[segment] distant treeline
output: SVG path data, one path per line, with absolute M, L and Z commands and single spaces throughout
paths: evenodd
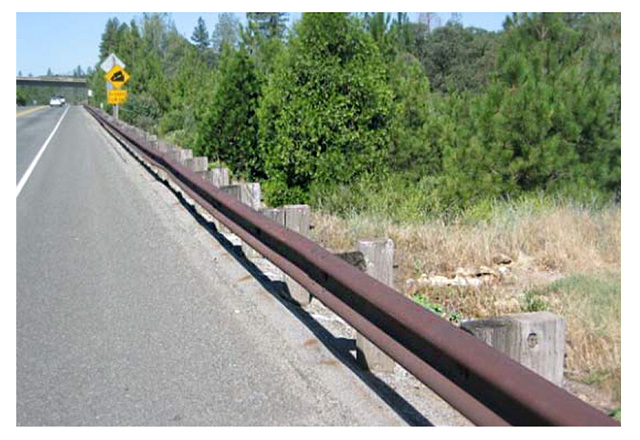
M 286 13 L 247 13 L 247 26 L 241 26 L 233 14 L 221 14 L 211 35 L 200 18 L 190 41 L 178 33 L 168 14 L 148 14 L 128 24 L 109 19 L 100 44 L 100 61 L 113 51 L 127 64 L 129 99 L 119 114 L 126 119 L 229 166 L 236 175 L 262 182 L 267 201 L 272 204 L 308 202 L 355 210 L 362 208 L 358 192 L 392 186 L 398 197 L 416 200 L 412 207 L 421 214 L 463 209 L 482 201 L 540 191 L 565 194 L 575 198 L 620 198 L 621 87 L 621 20 L 617 13 L 516 13 L 506 19 L 501 33 L 461 26 L 459 18 L 434 28 L 431 14 L 423 14 L 418 22 L 409 21 L 406 13 L 386 14 L 306 13 L 291 27 Z M 97 67 L 90 78 L 96 105 L 106 100 L 103 74 Z

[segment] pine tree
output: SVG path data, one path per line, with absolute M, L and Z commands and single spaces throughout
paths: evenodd
M 505 30 L 498 56 L 498 71 L 486 92 L 457 107 L 452 99 L 449 118 L 457 131 L 442 142 L 443 160 L 443 197 L 469 204 L 478 198 L 501 196 L 523 191 L 562 191 L 578 198 L 596 192 L 619 192 L 620 160 L 620 118 L 619 59 L 616 55 L 617 35 L 600 41 L 612 49 L 606 55 L 598 45 L 596 34 L 587 36 L 582 28 L 588 18 L 571 15 L 542 13 L 538 14 L 515 14 L 506 21 Z M 599 35 L 612 35 L 608 30 Z
M 246 15 L 250 32 L 258 34 L 263 38 L 267 40 L 274 38 L 283 39 L 287 28 L 288 13 L 278 12 L 247 12 Z
M 263 177 L 263 162 L 258 149 L 258 123 L 256 111 L 259 104 L 261 81 L 254 63 L 244 47 L 236 51 L 225 45 L 220 63 L 219 72 L 220 78 L 211 104 L 197 140 L 198 149 L 214 160 L 220 160 L 230 166 L 233 172 L 248 178 L 254 179 Z
M 233 13 L 220 13 L 211 38 L 214 51 L 219 54 L 223 51 L 223 45 L 227 45 L 231 48 L 236 48 L 239 41 L 239 30 L 240 28 L 238 20 Z
M 431 175 L 440 172 L 440 156 L 434 141 L 438 134 L 435 111 L 431 96 L 429 80 L 424 74 L 418 60 L 408 53 L 398 55 L 390 67 L 389 76 L 389 83 L 393 91 L 395 104 L 394 108 L 393 125 L 391 131 L 390 164 L 395 171 L 403 172 L 407 178 L 418 179 L 426 175 Z
M 209 47 L 210 43 L 210 39 L 206 24 L 203 18 L 199 16 L 197 25 L 194 29 L 191 39 L 195 44 L 198 49 L 203 50 Z
M 102 35 L 100 46 L 100 60 L 104 60 L 110 53 L 114 51 L 117 43 L 119 26 L 120 24 L 118 19 L 114 17 L 107 20 L 105 30 Z

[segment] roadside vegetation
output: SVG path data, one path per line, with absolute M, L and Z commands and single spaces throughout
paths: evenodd
M 285 13 L 248 13 L 245 27 L 231 14 L 220 14 L 212 33 L 200 19 L 189 39 L 178 33 L 168 14 L 147 14 L 126 24 L 112 18 L 106 24 L 96 65 L 112 51 L 125 61 L 130 74 L 129 99 L 119 114 L 128 121 L 230 168 L 235 177 L 261 182 L 266 204 L 309 203 L 314 209 L 314 238 L 335 250 L 351 249 L 362 236 L 388 236 L 394 240 L 398 264 L 396 288 L 426 307 L 456 323 L 462 319 L 514 312 L 548 310 L 563 315 L 567 323 L 567 376 L 598 387 L 613 404 L 620 402 L 621 63 L 621 30 L 620 13 L 517 13 L 507 18 L 500 33 L 462 26 L 459 17 L 436 27 L 437 16 L 428 12 L 411 22 L 406 13 L 382 14 L 306 13 L 291 26 Z M 94 92 L 92 103 L 107 108 L 103 75 L 97 67 L 88 79 Z M 469 286 L 454 282 L 473 275 L 480 280 Z
M 422 221 L 402 221 L 376 213 L 354 213 L 338 217 L 325 211 L 313 213 L 314 238 L 328 248 L 337 252 L 353 250 L 358 239 L 365 237 L 390 237 L 395 244 L 395 288 L 405 295 L 457 325 L 461 320 L 544 310 L 559 314 L 565 318 L 567 355 L 565 371 L 567 377 L 597 387 L 601 395 L 598 404 L 606 408 L 615 408 L 620 402 L 621 364 L 621 261 L 620 244 L 621 210 L 619 204 L 611 203 L 605 206 L 578 204 L 567 200 L 538 195 L 507 201 L 495 202 L 492 207 L 455 216 L 434 216 Z M 446 285 L 437 282 L 444 279 L 478 281 L 478 285 L 467 283 Z

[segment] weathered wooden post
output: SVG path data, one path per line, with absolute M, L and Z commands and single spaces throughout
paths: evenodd
M 310 229 L 310 207 L 307 205 L 286 205 L 283 207 L 284 215 L 284 226 L 308 238 Z M 286 284 L 288 288 L 289 294 L 292 300 L 301 306 L 306 306 L 310 304 L 312 298 L 310 293 L 288 275 L 284 274 L 283 280 Z
M 263 208 L 261 209 L 261 213 L 265 216 L 284 226 L 285 225 L 284 216 L 284 209 L 281 207 L 277 208 Z
M 211 181 L 215 186 L 220 187 L 224 186 L 229 185 L 229 170 L 225 167 L 217 166 L 207 171 L 207 180 Z
M 152 148 L 157 148 L 158 140 L 157 136 L 147 133 L 145 133 L 145 138 Z
M 255 182 L 251 182 L 249 183 L 240 183 L 241 193 L 240 200 L 246 205 L 259 212 L 262 207 L 260 183 Z M 247 258 L 259 258 L 261 255 L 249 245 L 242 241 L 242 250 Z
M 562 387 L 565 347 L 565 325 L 564 318 L 549 312 L 510 314 L 498 317 L 462 322 L 461 327 L 471 333 L 484 342 L 557 385 Z
M 261 209 L 261 192 L 259 183 L 239 183 L 235 184 L 222 186 L 219 188 L 224 192 L 239 200 L 241 202 L 258 211 Z M 242 250 L 248 258 L 254 258 L 259 256 L 260 254 L 243 241 L 242 244 Z M 220 225 L 223 231 L 229 231 L 226 227 Z
M 365 273 L 379 281 L 393 288 L 393 268 L 394 244 L 391 239 L 379 239 L 375 240 L 359 240 L 357 244 L 358 251 L 362 253 L 364 260 Z M 383 372 L 392 372 L 396 363 L 388 356 L 372 343 L 359 333 L 356 334 L 356 358 L 361 367 L 372 371 Z
M 197 175 L 203 178 L 205 177 L 208 169 L 208 158 L 203 156 L 199 157 L 195 157 L 189 158 L 184 161 L 184 165 L 193 172 Z
M 285 225 L 284 209 L 281 207 L 276 208 L 262 208 L 260 211 L 264 216 L 269 218 L 279 224 L 283 226 Z M 276 266 L 273 270 L 274 270 L 274 274 L 276 279 L 282 281 L 284 277 L 284 273 Z
M 187 159 L 193 158 L 193 153 L 191 149 L 176 148 L 172 150 L 168 151 L 168 155 L 169 159 L 179 164 L 185 165 L 184 164 Z
M 159 151 L 163 153 L 165 153 L 173 149 L 173 146 L 165 140 L 161 139 L 157 140 L 155 144 L 155 148 Z

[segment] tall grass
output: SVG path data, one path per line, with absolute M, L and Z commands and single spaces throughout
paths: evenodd
M 343 212 L 341 216 L 328 212 L 325 205 L 314 215 L 317 238 L 330 248 L 341 249 L 352 247 L 357 239 L 367 235 L 393 238 L 401 267 L 400 279 L 435 271 L 440 273 L 454 270 L 458 267 L 469 264 L 490 265 L 495 254 L 504 253 L 529 266 L 540 270 L 589 272 L 599 270 L 619 270 L 621 257 L 620 242 L 621 211 L 619 205 L 612 204 L 602 207 L 573 204 L 557 199 L 534 196 L 517 200 L 495 202 L 488 208 L 480 208 L 453 217 L 449 215 L 429 215 L 419 220 L 415 217 L 400 222 L 392 212 L 384 212 L 380 210 Z M 478 220 L 478 209 L 489 210 Z
M 538 298 L 533 302 L 539 305 L 535 310 L 550 310 L 565 317 L 567 329 L 566 346 L 567 351 L 566 374 L 583 382 L 596 384 L 606 391 L 612 400 L 619 402 L 621 395 L 621 329 L 620 325 L 621 315 L 621 282 L 619 273 L 600 273 L 596 275 L 573 274 L 542 288 L 535 288 L 525 293 L 525 299 Z M 530 307 L 524 306 L 525 311 L 531 311 Z

